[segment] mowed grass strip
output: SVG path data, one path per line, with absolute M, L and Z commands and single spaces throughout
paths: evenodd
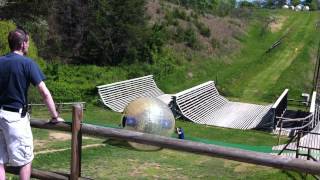
M 269 89 L 276 85 L 278 80 L 284 71 L 291 66 L 292 62 L 296 60 L 301 60 L 297 58 L 301 52 L 302 53 L 304 48 L 308 48 L 308 46 L 305 46 L 305 42 L 308 42 L 308 38 L 310 38 L 310 34 L 314 34 L 314 30 L 315 14 L 306 13 L 298 13 L 300 14 L 295 14 L 288 19 L 292 24 L 288 25 L 290 28 L 289 32 L 280 45 L 279 49 L 275 49 L 275 51 L 271 51 L 270 53 L 265 55 L 266 57 L 261 60 L 266 61 L 270 61 L 264 69 L 256 72 L 256 76 L 252 76 L 252 78 L 247 80 L 247 82 L 243 91 L 242 98 L 255 99 L 255 96 L 262 96 Z M 306 63 L 311 60 L 305 59 Z M 310 65 L 311 70 L 314 68 Z M 309 88 L 312 87 L 310 83 Z M 296 79 L 295 77 L 291 80 Z M 304 89 L 301 89 L 302 92 Z M 303 69 L 300 70 L 303 71 Z

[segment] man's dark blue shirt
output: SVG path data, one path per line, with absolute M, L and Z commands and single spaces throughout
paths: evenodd
M 23 108 L 27 103 L 27 97 L 28 89 L 31 82 L 35 86 L 40 85 L 38 84 L 46 78 L 38 66 L 34 61 L 29 58 L 14 53 L 10 53 L 6 55 L 1 57 L 0 58 L 0 106 L 6 106 L 14 108 Z

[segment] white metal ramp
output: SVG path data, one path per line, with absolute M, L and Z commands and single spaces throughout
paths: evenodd
M 155 97 L 161 100 L 167 104 L 169 104 L 172 98 L 171 95 L 163 93 L 157 86 L 154 80 L 152 75 L 147 75 L 149 76 L 145 76 L 128 80 L 123 81 L 105 85 L 97 86 L 99 95 L 104 105 L 117 112 L 123 112 L 124 108 L 132 101 L 140 97 Z
M 245 129 L 252 129 L 262 127 L 266 124 L 271 124 L 273 116 L 271 110 L 272 104 L 266 106 L 246 103 L 234 102 L 229 101 L 225 97 L 221 96 L 217 90 L 213 81 L 209 81 L 194 87 L 173 95 L 173 101 L 176 105 L 182 116 L 196 123 L 203 124 L 211 125 L 230 128 Z

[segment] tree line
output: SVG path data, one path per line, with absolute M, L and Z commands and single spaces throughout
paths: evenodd
M 1 6 L 0 18 L 14 21 L 18 25 L 22 26 L 30 32 L 39 49 L 39 54 L 46 59 L 54 61 L 57 60 L 72 63 L 106 65 L 115 65 L 123 63 L 132 63 L 138 61 L 145 61 L 150 62 L 151 54 L 155 45 L 162 46 L 152 41 L 153 37 L 153 28 L 146 25 L 147 19 L 145 11 L 146 0 L 86 0 L 67 0 L 63 1 L 57 0 L 48 1 L 34 0 L 7 0 L 5 6 Z

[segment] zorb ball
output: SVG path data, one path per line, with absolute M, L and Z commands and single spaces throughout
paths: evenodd
M 173 115 L 167 104 L 156 98 L 142 97 L 130 102 L 126 107 L 123 113 L 122 121 L 122 125 L 126 130 L 130 130 L 147 133 L 170 137 L 174 131 L 175 124 L 175 120 Z M 148 145 L 138 144 L 140 143 L 129 142 L 130 145 L 135 148 L 141 150 L 157 150 L 161 148 L 159 147 Z

